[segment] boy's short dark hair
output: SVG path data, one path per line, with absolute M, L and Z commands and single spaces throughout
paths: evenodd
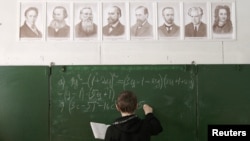
M 122 92 L 121 92 L 117 99 L 117 103 L 116 101 L 117 106 L 120 110 L 122 112 L 134 113 L 135 109 L 136 111 L 137 105 L 137 98 L 135 94 L 131 91 L 124 91 Z

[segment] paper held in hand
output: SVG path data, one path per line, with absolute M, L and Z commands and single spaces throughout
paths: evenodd
M 102 123 L 90 122 L 90 126 L 91 124 L 92 131 L 94 135 L 95 139 L 104 139 L 105 137 L 106 132 L 107 128 L 111 125 L 107 125 Z

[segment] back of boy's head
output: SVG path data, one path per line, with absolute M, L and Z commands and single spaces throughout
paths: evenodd
M 117 106 L 121 112 L 134 113 L 135 109 L 136 111 L 137 105 L 137 98 L 135 94 L 131 91 L 125 91 L 121 92 L 117 99 L 117 103 L 116 101 Z

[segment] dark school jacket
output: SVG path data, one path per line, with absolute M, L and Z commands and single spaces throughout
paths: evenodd
M 145 116 L 145 119 L 141 119 L 135 115 L 132 115 L 118 118 L 111 126 L 109 126 L 106 132 L 105 141 L 150 141 L 151 136 L 159 134 L 163 130 L 161 125 L 159 121 L 153 114 L 154 113 L 150 113 Z

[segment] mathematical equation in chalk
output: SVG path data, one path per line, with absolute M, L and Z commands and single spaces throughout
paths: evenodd
M 161 91 L 170 87 L 185 87 L 188 89 L 194 89 L 195 83 L 194 78 L 186 78 L 169 76 L 168 74 L 159 74 L 148 76 L 143 75 L 139 76 L 131 73 L 127 74 L 111 73 L 106 73 L 92 72 L 87 75 L 79 74 L 71 76 L 65 76 L 61 75 L 59 79 L 56 82 L 55 86 L 51 87 L 57 91 L 52 95 L 53 106 L 55 104 L 60 112 L 68 112 L 69 114 L 80 111 L 83 112 L 94 112 L 100 110 L 115 110 L 115 100 L 116 96 L 120 91 L 128 89 L 134 89 L 139 88 L 152 89 Z M 143 100 L 138 103 L 143 104 Z

